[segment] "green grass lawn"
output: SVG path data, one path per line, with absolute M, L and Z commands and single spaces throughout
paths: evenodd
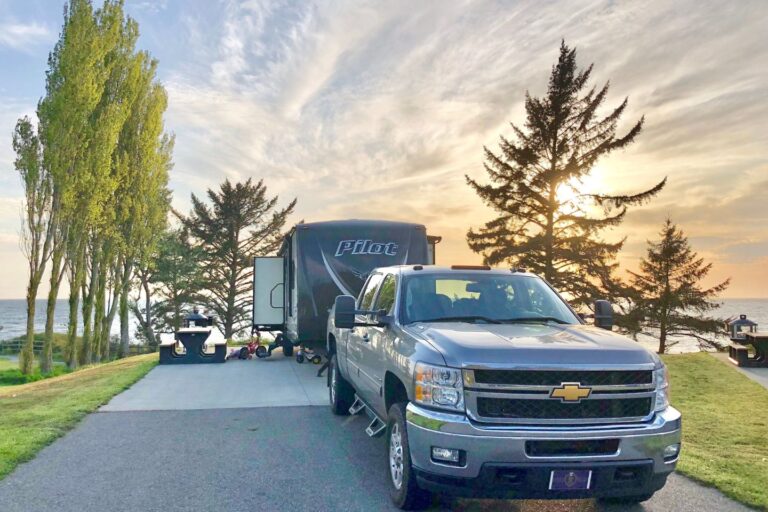
M 68 374 L 31 383 L 0 388 L 0 479 L 12 471 L 19 463 L 29 460 L 41 449 L 70 429 L 87 414 L 109 401 L 112 397 L 130 386 L 157 364 L 157 353 L 127 358 L 105 364 L 88 367 Z
M 69 373 L 69 369 L 65 365 L 59 364 L 55 364 L 51 372 L 44 374 L 40 372 L 39 363 L 35 361 L 32 373 L 25 375 L 20 372 L 18 361 L 11 361 L 10 359 L 0 356 L 0 387 L 23 384 L 57 376 Z
M 731 367 L 705 353 L 662 356 L 671 373 L 671 404 L 683 412 L 683 450 L 677 468 L 679 472 L 705 484 L 716 487 L 725 494 L 750 506 L 768 510 L 768 390 Z

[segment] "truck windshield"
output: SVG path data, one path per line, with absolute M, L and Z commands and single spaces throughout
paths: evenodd
M 578 324 L 579 320 L 562 299 L 542 280 L 533 276 L 471 273 L 465 274 L 453 272 L 444 274 L 410 275 L 403 282 L 400 314 L 402 324 L 417 322 L 461 321 L 483 323 L 506 323 L 551 322 L 566 324 Z

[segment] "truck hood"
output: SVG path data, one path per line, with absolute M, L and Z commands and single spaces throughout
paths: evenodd
M 442 354 L 448 366 L 462 368 L 502 367 L 506 365 L 581 365 L 612 366 L 659 364 L 658 357 L 630 339 L 603 329 L 585 325 L 535 324 L 478 324 L 455 322 L 418 323 L 407 326 L 405 330 L 411 334 L 426 341 Z

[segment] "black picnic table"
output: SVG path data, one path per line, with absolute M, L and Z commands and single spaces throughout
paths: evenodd
M 185 328 L 176 332 L 174 342 L 160 345 L 160 364 L 189 364 L 212 363 L 221 363 L 225 362 L 227 349 L 226 340 L 222 343 L 214 343 L 214 353 L 207 353 L 204 347 L 207 339 L 211 333 L 211 329 L 197 328 Z M 184 346 L 185 350 L 182 354 L 176 350 L 176 340 Z
M 768 367 L 768 332 L 750 332 L 744 334 L 744 338 L 743 342 L 737 343 L 732 343 L 729 350 L 729 356 L 732 361 L 739 366 L 760 367 Z M 751 345 L 754 349 L 755 355 L 751 357 L 749 355 L 747 345 Z

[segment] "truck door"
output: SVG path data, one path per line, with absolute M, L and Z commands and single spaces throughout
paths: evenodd
M 387 416 L 381 398 L 384 384 L 384 352 L 389 344 L 390 347 L 395 339 L 388 339 L 394 336 L 391 327 L 368 327 L 369 342 L 361 344 L 361 375 L 365 377 L 368 385 L 371 389 L 371 397 L 369 405 L 374 406 L 378 404 L 383 405 L 376 412 L 383 416 Z M 375 311 L 385 310 L 388 315 L 392 315 L 395 301 L 395 295 L 397 283 L 395 275 L 387 274 L 382 281 L 374 303 L 371 309 Z M 373 322 L 377 319 L 372 315 L 369 320 Z
M 347 359 L 349 375 L 360 397 L 367 401 L 371 400 L 375 388 L 373 379 L 363 370 L 363 357 L 367 352 L 371 334 L 371 327 L 359 326 L 350 330 L 347 345 Z M 374 299 L 384 276 L 380 273 L 374 273 L 368 279 L 360 295 L 357 306 L 358 310 L 369 310 L 373 307 Z M 356 322 L 367 323 L 370 319 L 368 315 L 357 315 Z

